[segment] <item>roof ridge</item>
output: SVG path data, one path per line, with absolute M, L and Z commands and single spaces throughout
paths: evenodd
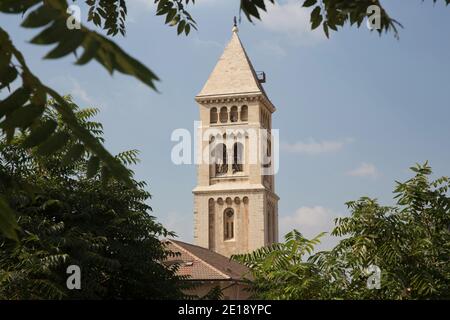
M 188 254 L 201 261 L 207 265 L 209 267 L 226 278 L 227 279 L 231 279 L 232 277 L 224 273 L 209 263 L 203 259 L 202 259 L 196 255 L 186 249 L 179 244 L 178 242 L 184 243 L 185 242 L 169 239 L 167 240 L 169 241 L 177 247 L 179 248 Z M 204 249 L 206 249 L 202 247 L 198 246 L 197 247 Z M 186 244 L 191 245 L 193 244 L 190 244 L 186 243 Z

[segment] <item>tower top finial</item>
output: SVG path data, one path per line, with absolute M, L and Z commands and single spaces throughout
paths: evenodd
M 237 19 L 235 15 L 233 21 L 234 22 L 232 30 L 232 32 L 238 32 L 237 21 Z

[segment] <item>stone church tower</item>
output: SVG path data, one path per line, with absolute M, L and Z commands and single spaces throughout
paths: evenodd
M 195 98 L 199 106 L 201 123 L 197 133 L 197 157 L 203 158 L 197 167 L 197 185 L 194 189 L 194 232 L 195 244 L 227 256 L 239 253 L 245 253 L 278 241 L 278 203 L 279 197 L 275 194 L 274 185 L 272 150 L 271 118 L 276 109 L 268 98 L 262 86 L 265 81 L 265 73 L 256 73 L 238 36 L 238 27 L 234 25 L 231 39 L 200 93 Z

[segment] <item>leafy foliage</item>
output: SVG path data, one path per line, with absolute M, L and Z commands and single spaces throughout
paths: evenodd
M 321 25 L 326 36 L 329 37 L 330 29 L 336 31 L 348 22 L 351 26 L 355 25 L 359 28 L 368 15 L 367 8 L 372 5 L 377 5 L 380 9 L 380 28 L 376 31 L 380 34 L 383 32 L 393 32 L 398 39 L 398 32 L 397 27 L 402 27 L 401 23 L 390 17 L 381 4 L 379 0 L 299 0 L 299 6 L 301 3 L 303 7 L 312 8 L 310 16 L 311 29 L 316 29 Z M 240 5 L 241 10 L 250 22 L 253 18 L 260 19 L 260 10 L 267 11 L 266 2 L 274 4 L 276 0 L 241 0 Z M 444 0 L 446 5 L 450 4 L 450 0 Z M 439 0 L 432 0 L 435 3 Z
M 91 154 L 88 169 L 89 176 L 94 176 L 99 169 L 105 177 L 111 175 L 132 186 L 130 174 L 122 162 L 115 158 L 103 147 L 101 139 L 97 139 L 90 131 L 79 123 L 70 106 L 58 93 L 41 82 L 29 69 L 22 54 L 14 45 L 6 31 L 0 27 L 0 92 L 14 88 L 0 103 L 0 133 L 6 135 L 8 144 L 13 140 L 16 129 L 32 129 L 31 135 L 25 144 L 30 147 L 39 146 L 40 155 L 51 155 L 63 147 L 71 137 L 64 133 L 55 132 L 55 122 L 43 120 L 43 115 L 47 108 L 52 108 L 60 114 L 63 122 L 71 128 L 70 133 L 78 142 L 63 161 L 71 161 L 86 151 Z M 10 14 L 25 14 L 21 27 L 42 29 L 30 42 L 39 45 L 56 45 L 46 54 L 45 59 L 59 59 L 73 52 L 77 58 L 76 65 L 84 65 L 95 59 L 111 74 L 116 71 L 133 76 L 154 90 L 157 76 L 140 62 L 130 56 L 112 41 L 102 35 L 83 26 L 69 29 L 66 22 L 70 19 L 67 0 L 29 0 L 25 1 L 9 0 L 1 0 L 0 5 L 0 12 Z M 105 30 L 108 35 L 125 34 L 125 22 L 127 10 L 125 0 L 110 1 L 104 0 L 86 0 L 89 10 L 88 20 Z M 179 34 L 183 31 L 188 34 L 191 27 L 195 27 L 195 22 L 183 6 L 182 1 L 163 1 L 162 5 L 174 7 L 167 14 L 177 11 L 170 25 L 178 25 Z M 14 211 L 0 198 L 0 204 L 3 208 L 0 217 L 0 232 L 11 238 L 16 238 L 15 231 L 18 227 L 14 223 Z M 56 103 L 47 104 L 49 98 Z
M 103 28 L 107 31 L 107 35 L 111 35 L 115 36 L 119 32 L 123 35 L 125 35 L 125 24 L 127 9 L 125 0 L 117 0 L 113 1 L 109 0 L 86 0 L 86 4 L 89 6 L 88 21 L 92 21 L 96 26 L 102 27 L 102 21 L 103 23 Z
M 0 26 L 0 93 L 15 88 L 0 103 L 0 134 L 6 135 L 7 143 L 12 142 L 16 129 L 33 129 L 33 134 L 26 143 L 30 146 L 40 146 L 42 154 L 51 154 L 63 147 L 70 137 L 64 134 L 52 133 L 55 129 L 54 123 L 41 121 L 46 107 L 54 108 L 71 129 L 71 133 L 78 139 L 78 143 L 65 160 L 78 157 L 84 150 L 93 154 L 87 166 L 89 176 L 93 176 L 100 169 L 105 176 L 111 175 L 132 186 L 129 170 L 103 147 L 101 140 L 97 139 L 79 123 L 70 107 L 60 94 L 41 82 L 27 66 L 25 58 L 15 46 L 8 33 Z M 119 72 L 134 77 L 156 91 L 155 83 L 159 79 L 154 73 L 138 61 L 130 56 L 108 38 L 80 24 L 80 28 L 68 28 L 67 22 L 70 18 L 67 0 L 0 0 L 0 13 L 21 15 L 24 17 L 21 26 L 25 28 L 43 28 L 30 42 L 34 44 L 55 46 L 46 54 L 45 59 L 57 59 L 74 53 L 77 65 L 84 65 L 94 59 L 110 73 Z M 390 17 L 377 0 L 300 0 L 304 7 L 311 7 L 311 26 L 313 30 L 322 24 L 325 34 L 329 37 L 329 29 L 334 30 L 348 22 L 359 27 L 367 14 L 366 10 L 369 5 L 379 5 L 381 9 L 381 27 L 378 33 L 392 31 L 397 36 L 397 26 L 401 26 L 398 22 Z M 89 9 L 88 21 L 106 31 L 107 36 L 125 35 L 127 10 L 126 0 L 84 0 Z M 175 28 L 178 34 L 189 34 L 192 28 L 197 29 L 197 24 L 185 7 L 194 4 L 196 0 L 153 0 L 157 6 L 156 15 L 165 16 L 165 23 Z M 9 237 L 15 239 L 17 226 L 14 222 L 14 212 L 0 196 L 0 232 Z M 240 0 L 240 8 L 250 22 L 254 18 L 260 19 L 259 10 L 266 11 L 266 0 L 248 0 Z M 46 103 L 50 98 L 57 102 L 50 105 Z M 276 0 L 267 0 L 272 4 Z M 450 0 L 444 0 L 447 5 Z
M 41 82 L 28 67 L 22 54 L 14 45 L 8 33 L 0 26 L 0 94 L 5 89 L 18 88 L 0 102 L 0 133 L 5 134 L 9 143 L 12 139 L 16 128 L 26 129 L 36 125 L 36 135 L 28 141 L 32 145 L 46 144 L 42 147 L 44 153 L 51 154 L 63 146 L 68 137 L 61 135 L 52 135 L 54 123 L 40 123 L 47 99 L 52 98 L 58 103 L 55 108 L 61 115 L 65 123 L 70 126 L 79 143 L 71 156 L 77 156 L 83 149 L 90 151 L 93 155 L 88 167 L 90 175 L 101 169 L 131 185 L 127 169 L 120 163 L 87 131 L 77 122 L 70 108 L 58 93 Z M 80 28 L 68 28 L 67 21 L 73 17 L 68 13 L 68 0 L 0 0 L 0 13 L 23 15 L 22 28 L 42 28 L 39 34 L 32 38 L 31 43 L 42 45 L 56 45 L 46 54 L 45 59 L 57 59 L 73 53 L 76 57 L 76 65 L 83 65 L 93 60 L 97 61 L 111 74 L 116 71 L 134 77 L 151 88 L 156 90 L 155 83 L 159 79 L 153 72 L 126 53 L 112 41 L 100 34 L 80 24 Z M 302 6 L 309 7 L 315 6 L 311 13 L 312 30 L 322 24 L 327 37 L 330 29 L 335 30 L 346 22 L 360 26 L 365 16 L 367 6 L 373 4 L 379 5 L 379 0 L 318 0 L 304 0 Z M 89 9 L 88 21 L 106 31 L 107 36 L 125 35 L 127 10 L 126 0 L 84 0 Z M 165 16 L 165 23 L 176 28 L 178 34 L 189 34 L 192 28 L 197 29 L 196 23 L 186 8 L 196 0 L 154 0 L 156 7 L 156 15 Z M 4 208 L 0 216 L 0 232 L 15 239 L 15 227 L 13 223 L 13 212 L 3 200 L 0 202 Z M 240 9 L 251 22 L 253 18 L 260 18 L 259 10 L 266 10 L 266 0 L 241 0 Z M 397 22 L 389 17 L 383 8 L 381 18 L 381 28 L 378 32 L 392 30 L 397 34 L 396 26 Z M 22 83 L 17 87 L 18 78 Z M 276 0 L 267 0 L 273 4 Z M 445 0 L 448 5 L 450 0 Z
M 319 252 L 306 259 L 302 259 L 302 253 L 319 239 L 307 240 L 294 230 L 286 238 L 286 242 L 261 249 L 253 253 L 235 258 L 250 267 L 256 279 L 254 287 L 256 297 L 278 299 L 450 299 L 450 199 L 449 195 L 450 179 L 446 176 L 430 182 L 431 168 L 426 163 L 410 168 L 416 175 L 404 183 L 398 182 L 395 190 L 396 206 L 380 206 L 376 200 L 365 197 L 346 203 L 351 211 L 351 216 L 336 219 L 336 226 L 331 234 L 344 238 L 330 251 Z M 367 282 L 369 275 L 368 269 L 372 264 L 381 268 L 381 289 L 368 289 Z M 298 254 L 292 254 L 302 247 Z
M 232 259 L 244 264 L 251 269 L 254 280 L 250 284 L 258 299 L 309 299 L 321 297 L 321 290 L 324 285 L 324 280 L 319 275 L 319 271 L 316 265 L 304 260 L 305 256 L 312 253 L 314 246 L 320 242 L 321 234 L 310 240 L 305 239 L 296 229 L 285 235 L 285 243 L 275 243 L 270 246 L 261 248 L 251 253 L 232 256 Z
M 114 299 L 147 298 L 156 299 L 181 298 L 180 279 L 175 274 L 177 266 L 167 267 L 162 263 L 170 253 L 165 248 L 158 238 L 172 235 L 149 215 L 150 208 L 145 202 L 151 195 L 144 189 L 145 183 L 132 180 L 132 187 L 113 177 L 104 180 L 99 172 L 91 177 L 85 173 L 90 161 L 89 151 L 83 149 L 59 113 L 47 108 L 43 115 L 46 122 L 57 123 L 54 134 L 66 134 L 65 145 L 50 155 L 42 155 L 41 146 L 25 147 L 24 143 L 30 139 L 30 128 L 18 135 L 8 144 L 4 139 L 0 141 L 0 192 L 2 198 L 17 214 L 15 222 L 21 227 L 18 233 L 20 243 L 0 236 L 0 299 Z M 91 116 L 97 113 L 96 109 L 79 110 L 67 96 L 66 100 L 79 122 L 95 136 L 101 138 L 101 124 L 90 120 Z M 82 290 L 67 290 L 66 285 L 66 268 L 70 265 L 79 265 L 82 271 Z M 117 157 L 126 159 L 126 163 L 136 163 L 136 151 L 122 153 Z
M 0 92 L 11 87 L 18 87 L 16 79 L 20 79 L 21 85 L 0 102 L 0 132 L 7 136 L 6 142 L 9 143 L 13 140 L 16 129 L 32 129 L 32 135 L 26 143 L 30 146 L 39 146 L 41 154 L 51 155 L 65 145 L 69 138 L 66 133 L 53 133 L 55 126 L 53 122 L 44 122 L 43 115 L 47 108 L 51 108 L 57 111 L 66 125 L 70 127 L 70 133 L 78 140 L 78 144 L 68 157 L 75 157 L 86 150 L 92 154 L 93 158 L 89 167 L 92 176 L 100 167 L 105 174 L 109 173 L 131 186 L 131 179 L 128 170 L 104 148 L 100 140 L 95 137 L 89 130 L 81 125 L 70 106 L 58 93 L 41 82 L 29 69 L 22 54 L 14 45 L 6 31 L 0 27 Z M 152 88 L 157 78 L 152 72 L 139 62 L 128 55 L 113 42 L 101 35 L 82 26 L 78 29 L 69 30 L 65 24 L 69 16 L 67 12 L 67 2 L 63 0 L 52 0 L 40 1 L 36 0 L 22 1 L 2 0 L 0 4 L 0 12 L 14 14 L 22 14 L 29 10 L 21 26 L 28 28 L 45 28 L 30 41 L 35 44 L 57 44 L 45 57 L 49 59 L 60 58 L 76 51 L 79 47 L 85 49 L 77 60 L 77 64 L 82 65 L 93 59 L 97 60 L 111 73 L 118 71 L 135 77 Z M 0 223 L 0 231 L 12 238 L 15 238 L 15 226 L 11 223 L 13 211 L 3 202 L 5 208 L 2 212 Z M 111 22 L 105 22 L 103 27 L 107 30 L 112 30 Z M 106 15 L 107 21 L 114 19 L 114 15 Z M 53 99 L 55 103 L 47 104 L 49 98 Z M 108 5 L 103 0 L 102 5 Z
M 189 13 L 189 12 L 185 10 L 185 6 L 189 5 L 190 1 L 193 5 L 196 0 L 157 0 L 153 1 L 157 4 L 157 15 L 165 15 L 165 23 L 172 27 L 176 27 L 178 36 L 184 32 L 187 36 L 189 34 L 192 28 L 197 29 L 195 21 Z

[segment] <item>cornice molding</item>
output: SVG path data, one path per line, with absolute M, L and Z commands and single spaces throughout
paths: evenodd
M 212 104 L 216 104 L 242 102 L 253 102 L 258 101 L 262 103 L 272 113 L 276 111 L 275 107 L 272 103 L 267 97 L 266 95 L 260 92 L 250 92 L 247 93 L 220 95 L 196 96 L 195 99 L 198 103 L 205 105 Z

